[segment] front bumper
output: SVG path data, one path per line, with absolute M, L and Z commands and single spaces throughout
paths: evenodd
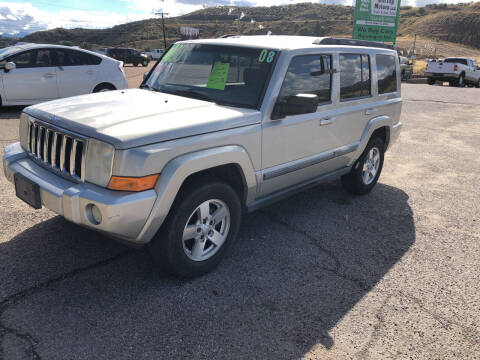
M 19 173 L 39 185 L 42 205 L 73 222 L 104 233 L 112 237 L 134 243 L 139 243 L 139 236 L 150 214 L 157 197 L 155 190 L 150 190 L 136 193 L 112 191 L 89 183 L 76 183 L 63 178 L 45 169 L 29 158 L 27 152 L 22 149 L 19 142 L 6 146 L 3 162 L 4 172 L 7 179 L 13 183 L 15 173 Z M 102 220 L 100 224 L 95 224 L 90 221 L 87 211 L 88 204 L 94 204 L 101 210 Z

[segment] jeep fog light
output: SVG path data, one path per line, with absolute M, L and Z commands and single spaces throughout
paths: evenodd
M 100 209 L 95 205 L 93 204 L 88 204 L 86 207 L 86 212 L 87 218 L 91 223 L 95 225 L 99 225 L 102 221 L 102 217 Z

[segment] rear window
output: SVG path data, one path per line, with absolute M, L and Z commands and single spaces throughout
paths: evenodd
M 379 94 L 391 93 L 397 91 L 397 72 L 396 67 L 395 56 L 391 55 L 387 55 L 377 54 L 376 57 L 377 74 L 378 82 L 378 90 Z
M 454 58 L 448 58 L 444 60 L 444 63 L 458 63 L 466 65 L 468 65 L 467 60 L 468 59 Z

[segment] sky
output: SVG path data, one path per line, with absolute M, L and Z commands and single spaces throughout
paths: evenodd
M 105 28 L 131 21 L 153 18 L 156 11 L 165 11 L 171 16 L 183 15 L 207 6 L 267 6 L 300 3 L 309 1 L 303 0 L 174 0 L 34 0 L 27 1 L 9 0 L 8 2 L 0 0 L 0 35 L 7 36 L 23 36 L 32 32 L 60 27 L 67 28 L 81 27 L 86 28 Z M 447 0 L 402 0 L 402 5 L 421 6 L 430 3 L 457 3 L 463 1 Z M 353 5 L 354 0 L 318 0 L 309 2 L 331 4 Z

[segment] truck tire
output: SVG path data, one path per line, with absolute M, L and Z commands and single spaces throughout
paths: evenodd
M 149 251 L 154 260 L 166 271 L 177 276 L 188 278 L 199 276 L 215 268 L 222 259 L 237 235 L 241 220 L 242 208 L 239 195 L 230 185 L 214 178 L 205 178 L 184 186 L 179 193 L 164 224 L 148 246 Z
M 457 82 L 457 86 L 460 87 L 464 87 L 465 85 L 465 78 L 463 74 L 461 74 L 458 79 Z
M 147 60 L 143 60 L 142 65 L 144 67 L 148 66 L 149 61 Z
M 432 78 L 428 78 L 427 81 L 428 84 L 430 85 L 434 85 L 436 81 L 436 80 Z
M 345 190 L 351 193 L 358 195 L 366 194 L 372 190 L 378 180 L 383 167 L 385 146 L 383 141 L 378 137 L 373 137 L 369 142 L 359 159 L 357 160 L 349 173 L 341 177 L 342 184 Z

